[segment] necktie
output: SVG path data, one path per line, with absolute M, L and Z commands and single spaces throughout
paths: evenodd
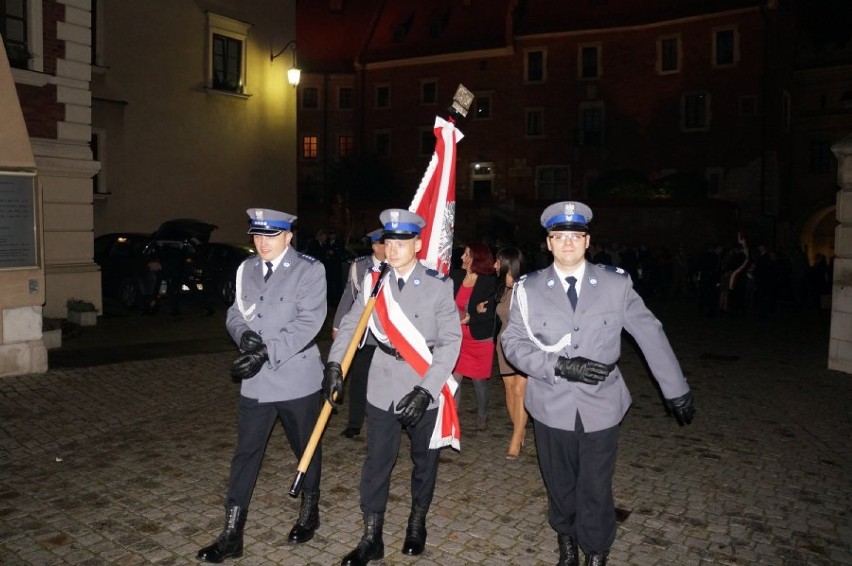
M 273 272 L 272 268 L 273 264 L 272 262 L 268 261 L 264 263 L 266 264 L 267 270 L 265 274 L 264 275 L 264 282 L 267 282 L 268 280 L 271 276 Z
M 576 308 L 578 297 L 575 284 L 576 284 L 576 278 L 572 276 L 567 276 L 566 280 L 568 284 L 567 295 L 570 302 L 573 310 L 576 310 Z
M 401 278 L 398 278 L 397 281 L 399 290 L 401 291 L 403 288 L 405 284 L 405 280 Z

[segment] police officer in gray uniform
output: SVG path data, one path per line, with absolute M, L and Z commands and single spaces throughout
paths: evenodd
M 370 365 L 377 343 L 372 334 L 367 333 L 366 340 L 359 348 L 352 361 L 347 375 L 349 407 L 348 424 L 341 434 L 349 439 L 359 435 L 364 421 L 366 405 L 367 377 Z M 343 317 L 352 308 L 363 282 L 366 272 L 376 268 L 385 260 L 384 243 L 382 237 L 383 229 L 376 229 L 368 234 L 373 254 L 359 257 L 352 261 L 349 272 L 347 286 L 342 294 L 333 319 L 332 339 L 336 338 L 338 327 Z
M 259 254 L 246 259 L 236 273 L 237 293 L 235 303 L 227 312 L 226 329 L 243 354 L 234 361 L 231 370 L 232 379 L 242 382 L 238 418 L 238 438 L 232 461 L 226 504 L 226 527 L 214 542 L 198 552 L 197 559 L 217 563 L 227 558 L 242 556 L 243 550 L 243 530 L 252 493 L 271 431 L 277 419 L 282 421 L 285 434 L 296 457 L 300 458 L 307 445 L 320 411 L 323 366 L 315 339 L 327 314 L 325 269 L 320 261 L 297 252 L 291 245 L 294 215 L 273 210 L 254 208 L 247 211 L 255 248 Z M 305 475 L 300 514 L 288 537 L 290 543 L 300 543 L 310 540 L 319 524 L 318 502 L 320 493 L 321 450 L 319 446 Z
M 529 376 L 524 405 L 534 420 L 535 440 L 549 504 L 549 522 L 557 534 L 560 555 L 559 566 L 579 565 L 578 544 L 586 554 L 586 565 L 604 566 L 616 533 L 612 480 L 615 467 L 619 425 L 632 400 L 617 364 L 620 354 L 622 329 L 627 330 L 639 345 L 665 398 L 667 407 L 682 426 L 690 423 L 695 413 L 690 389 L 660 323 L 633 289 L 631 278 L 621 269 L 589 263 L 584 257 L 590 242 L 589 225 L 593 211 L 581 202 L 560 202 L 546 208 L 540 222 L 547 231 L 546 243 L 554 258 L 552 265 L 523 277 L 515 286 L 507 326 L 501 337 L 505 355 L 511 364 Z
M 409 364 L 391 342 L 379 341 L 368 374 L 367 405 L 367 451 L 360 484 L 360 504 L 364 520 L 364 534 L 356 548 L 344 558 L 341 564 L 351 566 L 363 565 L 384 557 L 383 521 L 388 499 L 391 473 L 396 462 L 403 429 L 409 437 L 413 469 L 411 479 L 411 508 L 402 553 L 419 556 L 425 548 L 426 534 L 425 520 L 435 488 L 440 450 L 428 448 L 437 417 L 440 391 L 450 376 L 460 349 L 461 329 L 453 294 L 452 280 L 438 272 L 426 269 L 415 257 L 422 244 L 419 235 L 426 222 L 422 217 L 403 209 L 389 209 L 380 213 L 387 262 L 392 269 L 387 275 L 383 293 L 389 292 L 432 352 L 432 361 L 422 378 Z M 324 395 L 331 401 L 338 399 L 343 387 L 340 363 L 353 336 L 363 309 L 353 307 L 343 318 L 329 353 L 323 384 Z M 371 324 L 383 335 L 388 334 L 374 308 Z M 364 304 L 364 294 L 372 290 L 363 286 L 355 303 Z

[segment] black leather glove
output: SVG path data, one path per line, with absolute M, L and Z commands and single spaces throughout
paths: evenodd
M 234 381 L 239 381 L 253 377 L 261 370 L 263 365 L 268 359 L 268 353 L 265 345 L 261 345 L 260 348 L 252 352 L 248 352 L 236 358 L 232 364 L 230 371 L 230 375 Z
M 555 366 L 555 374 L 569 381 L 595 385 L 605 380 L 608 375 L 614 368 L 616 364 L 605 364 L 581 357 L 569 358 L 560 355 Z
M 694 403 L 691 391 L 679 397 L 672 399 L 667 399 L 666 402 L 667 407 L 674 415 L 679 425 L 684 426 L 689 424 L 692 422 L 695 412 Z
M 427 390 L 420 386 L 415 386 L 413 390 L 408 394 L 397 404 L 396 409 L 398 412 L 397 418 L 403 426 L 411 426 L 417 423 L 422 417 L 433 399 L 431 395 Z
M 240 339 L 239 349 L 244 353 L 253 352 L 263 346 L 263 341 L 260 335 L 254 331 L 248 330 L 243 333 Z
M 337 362 L 328 362 L 325 366 L 323 374 L 322 388 L 323 396 L 333 405 L 340 405 L 343 403 L 344 391 L 344 386 L 343 375 L 341 365 Z

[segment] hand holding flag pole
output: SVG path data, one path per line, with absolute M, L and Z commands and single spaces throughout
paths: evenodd
M 344 381 L 348 371 L 362 337 L 366 329 L 375 304 L 376 299 L 388 269 L 388 264 L 383 261 L 380 265 L 379 275 L 357 324 L 355 331 L 341 362 L 341 368 Z M 290 496 L 297 497 L 300 491 L 302 482 L 324 431 L 332 411 L 332 406 L 329 401 L 325 400 L 312 434 L 299 462 L 296 475 L 289 491 Z

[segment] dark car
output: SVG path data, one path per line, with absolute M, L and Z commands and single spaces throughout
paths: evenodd
M 203 274 L 197 260 L 198 250 L 209 242 L 210 235 L 217 226 L 194 219 L 176 219 L 165 222 L 154 233 L 122 232 L 105 234 L 96 238 L 94 244 L 94 260 L 101 267 L 102 279 L 102 291 L 105 296 L 117 298 L 126 308 L 144 308 L 156 302 L 157 298 L 167 295 L 167 287 L 170 281 L 181 285 L 180 293 L 203 292 Z
M 235 278 L 237 269 L 242 262 L 250 256 L 256 254 L 256 249 L 249 243 L 226 243 L 212 242 L 200 247 L 197 256 L 197 261 L 201 271 L 206 292 L 212 297 L 214 295 L 226 305 L 230 306 L 235 301 Z

